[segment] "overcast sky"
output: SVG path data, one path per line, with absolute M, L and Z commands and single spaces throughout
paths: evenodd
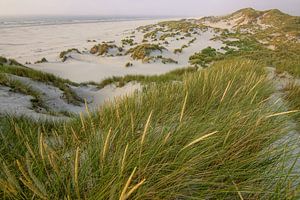
M 300 0 L 0 0 L 0 15 L 143 15 L 154 16 L 158 15 L 173 16 L 196 16 L 219 15 L 229 13 L 238 9 L 246 7 L 252 7 L 256 9 L 264 10 L 273 8 L 277 8 L 285 12 L 295 15 L 300 15 Z

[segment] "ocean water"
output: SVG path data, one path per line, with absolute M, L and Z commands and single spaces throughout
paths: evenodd
M 4 17 L 0 16 L 0 29 L 4 28 L 25 27 L 34 26 L 53 25 L 66 24 L 92 23 L 105 22 L 126 21 L 156 19 L 159 19 L 166 18 L 166 16 L 157 16 L 153 17 L 149 16 L 22 16 Z

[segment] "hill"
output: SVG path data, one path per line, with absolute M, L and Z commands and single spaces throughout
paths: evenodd
M 198 48 L 196 53 L 189 55 L 189 62 L 191 66 L 160 75 L 147 76 L 143 75 L 129 75 L 122 77 L 110 77 L 98 83 L 90 83 L 80 84 L 22 66 L 16 61 L 0 58 L 0 94 L 10 94 L 5 99 L 12 101 L 21 96 L 22 100 L 13 105 L 22 105 L 25 101 L 27 108 L 24 113 L 35 112 L 65 118 L 61 120 L 37 120 L 27 115 L 0 115 L 0 197 L 6 199 L 215 199 L 298 199 L 300 194 L 300 151 L 299 147 L 300 113 L 300 74 L 299 17 L 290 16 L 277 10 L 259 11 L 247 8 L 226 16 L 162 22 L 137 28 L 147 42 L 146 45 L 136 44 L 138 48 L 131 47 L 129 52 L 134 59 L 136 54 L 143 59 L 147 57 L 163 60 L 160 53 L 181 57 L 180 53 L 189 48 Z M 66 111 L 84 108 L 82 90 L 91 88 L 101 91 L 106 87 L 121 88 L 131 83 L 141 86 L 140 91 L 106 103 L 94 110 L 90 110 L 88 104 L 84 114 L 66 113 Z M 163 47 L 147 44 L 162 41 L 185 41 L 179 38 L 214 36 L 208 40 L 217 41 L 221 48 L 214 48 L 207 45 L 202 49 L 194 39 L 174 52 L 164 51 Z M 72 56 L 64 61 L 68 62 L 74 58 L 78 53 L 72 51 Z

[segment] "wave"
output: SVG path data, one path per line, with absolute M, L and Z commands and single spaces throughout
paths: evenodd
M 42 16 L 28 16 L 24 17 L 0 17 L 0 29 L 3 28 L 26 27 L 31 26 L 58 25 L 70 24 L 89 23 L 108 22 L 121 21 L 126 21 L 141 20 L 154 19 L 165 18 L 163 17 L 152 17 L 130 16 L 78 16 L 52 16 L 48 17 Z

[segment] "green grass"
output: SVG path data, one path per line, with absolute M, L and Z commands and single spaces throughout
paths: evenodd
M 178 64 L 178 61 L 175 60 L 171 58 L 167 58 L 160 56 L 156 56 L 157 59 L 160 59 L 163 64 Z
M 69 49 L 65 51 L 62 51 L 59 56 L 59 57 L 63 59 L 64 58 L 68 55 L 66 54 L 72 53 L 70 52 L 75 52 L 80 54 L 80 51 L 78 49 L 74 48 L 70 49 Z
M 8 62 L 7 58 L 0 56 L 0 63 L 2 64 L 6 64 Z
M 59 56 L 62 60 L 64 63 L 68 58 L 69 57 L 68 54 L 74 52 L 75 52 L 79 54 L 81 54 L 81 53 L 78 49 L 74 48 L 72 48 L 65 51 L 62 51 Z
M 28 68 L 20 66 L 11 66 L 5 65 L 0 67 L 0 73 L 4 73 L 11 74 L 18 76 L 31 78 L 33 80 L 50 84 L 60 89 L 64 92 L 64 96 L 66 100 L 70 103 L 77 105 L 82 101 L 72 90 L 68 85 L 80 86 L 79 85 L 79 84 L 57 77 L 54 75 L 35 70 Z
M 103 88 L 108 85 L 113 84 L 114 84 L 118 87 L 122 87 L 128 83 L 131 82 L 138 82 L 143 84 L 160 83 L 166 83 L 172 81 L 182 81 L 184 75 L 187 74 L 196 72 L 199 69 L 195 67 L 189 67 L 187 68 L 177 69 L 162 75 L 154 75 L 150 76 L 140 75 L 127 75 L 123 77 L 116 77 L 116 76 L 109 78 L 105 79 L 101 82 L 99 84 L 95 83 L 94 84 L 98 86 L 99 89 Z
M 223 54 L 219 52 L 215 49 L 211 47 L 208 47 L 200 51 L 199 53 L 195 53 L 194 55 L 190 56 L 189 61 L 190 64 L 203 67 L 208 67 L 208 65 L 215 61 L 221 60 L 225 58 L 224 57 Z
M 162 52 L 165 48 L 156 44 L 141 44 L 137 46 L 130 49 L 126 52 L 126 54 L 130 54 L 133 59 L 137 60 L 141 59 L 139 60 L 147 59 L 153 51 L 158 51 Z
M 175 49 L 174 51 L 175 55 L 177 53 L 182 53 L 182 52 L 184 49 L 189 47 L 189 43 L 188 45 L 184 44 L 185 45 L 182 45 L 180 49 Z
M 169 21 L 159 22 L 158 24 L 159 26 L 167 28 L 167 31 L 173 32 L 175 31 L 177 32 L 188 33 L 194 30 L 195 29 L 201 28 L 203 26 L 193 23 L 189 22 L 183 19 L 184 20 L 173 21 Z
M 296 110 L 300 110 L 300 86 L 293 83 L 286 88 L 285 89 L 287 93 L 285 97 L 285 98 L 289 103 L 290 108 Z M 297 122 L 299 126 L 298 127 L 300 130 L 300 113 L 297 113 L 295 116 L 296 122 Z
M 271 145 L 285 134 L 284 127 L 289 115 L 275 115 L 281 112 L 277 106 L 270 105 L 266 101 L 272 92 L 265 73 L 256 62 L 242 61 L 226 61 L 218 63 L 209 69 L 183 76 L 183 84 L 168 83 L 152 85 L 142 93 L 120 99 L 113 103 L 104 105 L 99 111 L 65 124 L 36 123 L 23 119 L 2 119 L 0 156 L 1 160 L 0 182 L 1 196 L 5 199 L 29 199 L 33 198 L 44 199 L 213 199 L 296 199 L 295 187 L 291 187 L 293 178 L 297 178 L 285 168 L 289 153 L 289 146 Z
M 157 39 L 157 36 L 158 32 L 163 32 L 165 31 L 161 28 L 155 28 L 154 30 L 150 31 L 148 29 L 147 33 L 144 34 L 144 39 L 150 38 L 151 39 Z
M 296 199 L 300 196 L 299 177 L 293 168 L 300 169 L 296 164 L 300 156 L 293 153 L 293 146 L 299 146 L 299 141 L 283 142 L 288 132 L 286 125 L 293 119 L 299 120 L 299 112 L 287 112 L 276 105 L 270 104 L 269 97 L 275 92 L 266 77 L 264 66 L 275 66 L 278 71 L 286 71 L 295 76 L 300 76 L 299 53 L 299 44 L 284 40 L 283 36 L 270 39 L 276 44 L 276 50 L 271 50 L 259 43 L 257 39 L 265 39 L 273 33 L 266 31 L 252 35 L 226 32 L 221 33 L 221 39 L 236 38 L 240 40 L 226 42 L 225 53 L 221 53 L 212 48 L 207 48 L 191 57 L 191 64 L 211 67 L 200 71 L 195 67 L 176 70 L 159 76 L 139 76 L 141 75 L 108 78 L 97 85 L 100 89 L 111 83 L 121 87 L 132 80 L 146 85 L 142 92 L 118 99 L 101 107 L 97 112 L 81 115 L 68 122 L 38 122 L 23 118 L 0 117 L 0 196 L 4 199 L 184 199 Z M 11 62 L 0 58 L 0 72 L 29 77 L 35 80 L 50 83 L 60 88 L 72 99 L 73 95 L 67 85 L 76 83 L 22 67 L 6 66 Z M 157 24 L 138 28 L 151 38 L 157 37 L 157 31 L 176 31 L 188 33 L 204 26 L 183 20 L 159 23 L 160 28 L 151 31 Z M 287 88 L 285 99 L 289 102 L 290 110 L 300 110 L 300 90 L 298 86 L 292 85 Z M 298 18 L 292 18 L 272 9 L 271 16 L 277 15 L 270 20 L 292 19 L 290 23 L 278 28 L 278 31 L 289 31 L 298 34 Z M 143 44 L 147 46 L 132 48 L 129 52 L 134 59 L 151 59 L 150 53 L 154 50 L 162 51 L 159 46 L 147 48 L 149 44 Z M 19 92 L 26 94 L 33 93 L 30 89 L 16 82 L 10 82 L 0 73 L 0 83 L 7 84 Z M 243 9 L 248 17 L 255 18 L 263 13 L 248 9 Z
M 101 44 L 95 45 L 95 46 L 91 48 L 90 53 L 99 55 L 103 55 L 108 53 L 110 49 L 117 48 L 119 48 L 114 44 L 103 43 Z
M 254 60 L 259 62 L 263 65 L 271 66 L 282 72 L 285 71 L 296 77 L 300 77 L 300 44 L 287 41 L 278 41 L 276 44 L 276 49 L 272 50 L 265 47 L 263 44 L 259 43 L 255 37 L 244 34 L 237 33 L 235 34 L 223 34 L 223 43 L 227 45 L 222 48 L 226 53 L 221 53 L 209 47 L 205 49 L 198 53 L 196 53 L 190 57 L 190 63 L 194 65 L 195 64 L 202 66 L 207 66 L 211 63 L 219 60 L 223 60 L 237 58 L 242 58 Z M 226 38 L 234 38 L 239 39 L 236 41 L 225 41 Z
M 26 85 L 21 82 L 17 80 L 14 80 L 8 77 L 8 75 L 4 74 L 0 74 L 0 85 L 2 85 L 6 86 L 10 88 L 12 92 L 23 93 L 21 94 L 32 96 L 33 98 L 31 101 L 32 105 L 34 109 L 41 108 L 48 110 L 48 108 L 43 101 L 40 93 L 34 90 L 28 85 Z
M 23 65 L 16 61 L 17 60 L 11 59 L 10 59 L 0 56 L 0 66 L 7 65 L 24 66 Z
M 42 58 L 42 59 L 35 62 L 35 64 L 44 63 L 48 62 L 49 61 L 45 58 Z
M 130 38 L 128 39 L 127 37 L 126 39 L 122 39 L 121 43 L 122 41 L 122 45 L 128 45 L 133 46 L 134 44 L 134 40 Z
M 181 33 L 166 33 L 162 35 L 161 35 L 159 39 L 164 41 L 166 39 L 170 37 L 172 38 Z

